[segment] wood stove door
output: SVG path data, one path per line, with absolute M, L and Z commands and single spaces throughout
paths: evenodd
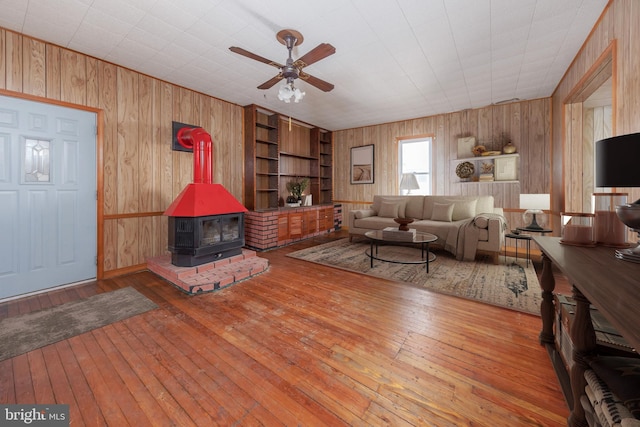
M 15 98 L 0 96 L 0 236 L 0 299 L 20 295 L 96 277 L 97 232 L 96 195 L 96 113 Z

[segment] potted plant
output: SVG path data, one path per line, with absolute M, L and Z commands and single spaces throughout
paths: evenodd
M 302 199 L 302 195 L 304 191 L 308 186 L 309 182 L 309 178 L 305 177 L 303 178 L 297 177 L 286 183 L 286 187 L 290 194 L 287 198 L 287 204 L 296 204 L 298 207 L 300 204 Z

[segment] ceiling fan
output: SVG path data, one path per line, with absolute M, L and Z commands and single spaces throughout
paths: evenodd
M 285 29 L 278 32 L 276 36 L 277 40 L 288 48 L 288 56 L 285 65 L 270 60 L 250 52 L 242 48 L 233 46 L 228 48 L 233 52 L 278 68 L 280 71 L 276 76 L 258 86 L 258 89 L 269 89 L 282 79 L 286 79 L 288 86 L 293 90 L 293 81 L 298 78 L 303 80 L 321 90 L 327 92 L 331 91 L 334 87 L 334 85 L 316 77 L 310 75 L 303 71 L 304 68 L 329 56 L 335 53 L 336 49 L 330 44 L 326 43 L 322 43 L 295 61 L 292 58 L 292 48 L 301 44 L 304 40 L 302 35 L 297 31 L 289 29 Z

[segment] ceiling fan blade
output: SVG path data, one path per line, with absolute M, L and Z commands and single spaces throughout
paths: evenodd
M 266 64 L 271 65 L 277 68 L 282 68 L 283 65 L 265 58 L 239 47 L 232 46 L 228 49 L 233 52 Z
M 281 80 L 284 78 L 280 72 L 278 75 L 265 82 L 256 88 L 261 89 L 268 89 L 272 87 Z
M 335 53 L 336 51 L 335 47 L 328 43 L 322 43 L 295 61 L 293 65 L 300 69 L 314 63 L 322 59 Z
M 334 89 L 334 85 L 323 80 L 303 72 L 300 72 L 299 78 L 303 80 L 321 90 L 325 92 L 328 92 Z

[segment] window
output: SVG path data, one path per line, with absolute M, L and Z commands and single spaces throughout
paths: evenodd
M 399 183 L 401 183 L 403 174 L 414 174 L 417 179 L 420 189 L 399 189 L 399 194 L 406 194 L 427 195 L 431 194 L 431 155 L 432 137 L 415 139 L 399 139 Z

